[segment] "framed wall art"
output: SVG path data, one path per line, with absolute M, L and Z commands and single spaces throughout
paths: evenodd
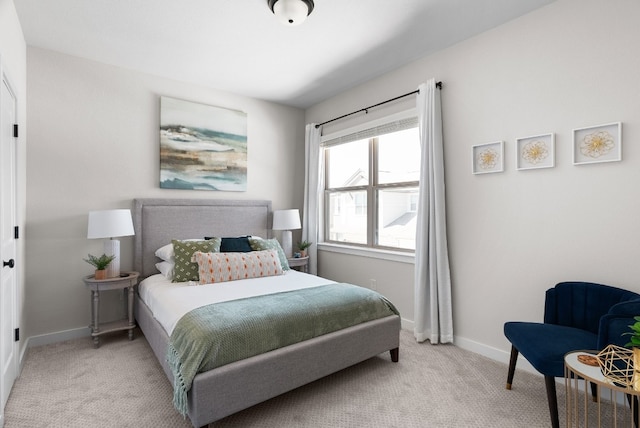
M 245 112 L 165 97 L 160 98 L 160 188 L 199 190 L 230 191 L 247 191 L 247 116 Z
M 544 168 L 549 168 L 554 167 L 555 161 L 555 142 L 554 133 L 546 134 L 516 139 L 516 169 L 521 170 Z
M 576 129 L 573 130 L 573 164 L 578 165 L 592 163 L 622 161 L 622 153 L 621 122 Z
M 472 173 L 475 174 L 502 172 L 504 168 L 504 158 L 503 154 L 504 150 L 504 145 L 503 141 L 489 143 L 472 146 Z

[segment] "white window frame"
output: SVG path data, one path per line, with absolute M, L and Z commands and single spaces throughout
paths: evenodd
M 362 245 L 351 243 L 342 243 L 330 241 L 318 242 L 318 248 L 324 251 L 357 255 L 401 262 L 408 263 L 414 263 L 414 250 L 376 246 Z M 418 117 L 416 108 L 408 110 L 338 131 L 322 136 L 320 143 L 322 147 L 326 148 L 336 144 L 328 144 L 329 142 L 338 140 L 343 137 L 362 132 L 394 122 Z M 319 218 L 323 219 L 323 224 L 321 228 L 323 232 L 322 239 L 326 239 L 324 233 L 328 233 L 328 225 L 324 224 L 326 220 L 325 211 L 328 201 L 325 201 L 326 186 L 323 186 L 322 194 L 318 196 L 324 201 L 320 204 L 320 208 Z M 372 217 L 373 227 L 377 227 L 376 219 Z M 322 156 L 322 162 L 325 162 L 324 150 Z M 322 182 L 325 182 L 326 177 L 322 177 Z M 372 206 L 369 202 L 367 206 Z

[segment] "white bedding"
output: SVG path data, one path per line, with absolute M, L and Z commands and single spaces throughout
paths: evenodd
M 334 281 L 293 270 L 289 270 L 283 275 L 233 281 L 215 284 L 197 285 L 193 282 L 179 283 L 173 283 L 161 274 L 152 275 L 141 282 L 139 286 L 139 293 L 140 297 L 150 309 L 155 317 L 170 336 L 176 324 L 181 317 L 193 309 L 210 304 L 243 298 L 312 287 L 334 283 Z

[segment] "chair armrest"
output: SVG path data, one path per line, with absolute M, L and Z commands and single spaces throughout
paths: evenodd
M 608 313 L 600 318 L 598 337 L 598 350 L 602 349 L 611 343 L 619 346 L 624 346 L 628 343 L 630 338 L 622 334 L 631 331 L 629 326 L 635 322 L 634 317 L 640 315 L 640 299 L 636 299 L 623 302 L 613 305 L 610 309 Z

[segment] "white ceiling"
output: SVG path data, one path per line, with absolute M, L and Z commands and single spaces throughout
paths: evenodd
M 315 10 L 301 26 L 284 27 L 273 15 L 263 0 L 14 0 L 27 44 L 83 58 L 257 98 L 305 108 L 361 83 L 552 2 L 546 0 L 315 0 Z

